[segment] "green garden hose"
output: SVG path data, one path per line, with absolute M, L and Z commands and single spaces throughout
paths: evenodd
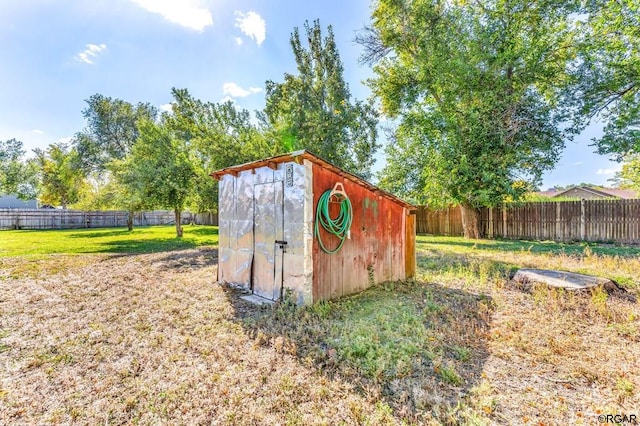
M 329 205 L 330 199 L 332 195 L 332 190 L 328 190 L 319 198 L 317 206 L 314 233 L 318 240 L 319 244 L 323 251 L 329 254 L 337 253 L 341 248 L 345 240 L 349 234 L 353 216 L 351 203 L 348 197 L 344 196 L 340 202 L 340 212 L 335 219 L 330 218 Z M 329 233 L 339 238 L 340 242 L 334 250 L 327 249 L 323 243 L 320 235 L 319 224 Z

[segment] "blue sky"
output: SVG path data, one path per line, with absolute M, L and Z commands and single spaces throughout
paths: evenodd
M 353 43 L 354 36 L 369 20 L 370 2 L 365 0 L 331 0 L 307 2 L 288 0 L 255 1 L 207 0 L 22 0 L 0 3 L 0 139 L 16 138 L 23 141 L 28 151 L 70 137 L 85 126 L 80 112 L 85 106 L 84 100 L 97 93 L 134 102 L 149 102 L 160 107 L 171 101 L 171 87 L 186 88 L 199 99 L 215 101 L 231 98 L 240 106 L 252 110 L 264 107 L 264 84 L 266 80 L 282 81 L 284 72 L 295 72 L 295 64 L 289 44 L 290 31 L 296 26 L 301 27 L 306 20 L 320 19 L 322 26 L 332 24 L 352 95 L 361 99 L 368 97 L 371 92 L 360 82 L 372 75 L 369 67 L 357 65 L 361 48 Z M 569 143 L 556 169 L 545 176 L 543 187 L 585 182 L 605 185 L 619 165 L 593 153 L 589 139 L 599 133 L 598 126 L 592 126 L 575 141 Z M 384 160 L 381 153 L 375 169 L 381 168 Z

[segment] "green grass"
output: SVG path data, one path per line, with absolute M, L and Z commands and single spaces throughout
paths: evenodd
M 433 236 L 418 235 L 416 242 L 417 249 L 441 250 L 450 253 L 462 254 L 477 253 L 494 253 L 509 252 L 533 254 L 568 255 L 587 255 L 591 254 L 611 256 L 630 257 L 640 256 L 640 247 L 582 242 L 570 243 L 559 243 L 552 241 L 504 240 L 468 240 L 461 237 Z
M 577 338 L 575 329 L 586 335 L 607 333 L 607 338 L 622 346 L 638 332 L 636 308 L 602 291 L 581 295 L 541 288 L 530 294 L 510 286 L 510 277 L 519 268 L 558 269 L 613 278 L 633 294 L 639 294 L 640 248 L 588 243 L 564 244 L 547 241 L 468 240 L 458 237 L 417 236 L 417 277 L 415 281 L 388 283 L 374 286 L 361 293 L 299 309 L 286 302 L 245 320 L 258 345 L 265 345 L 280 338 L 280 346 L 329 375 L 336 375 L 369 392 L 375 389 L 384 394 L 395 413 L 409 413 L 405 420 L 418 423 L 427 412 L 444 424 L 490 424 L 497 404 L 503 382 L 525 383 L 529 378 L 530 369 L 511 370 L 502 379 L 488 380 L 483 366 L 491 352 L 508 366 L 523 358 L 529 365 L 559 368 L 566 378 L 581 374 L 601 378 L 604 387 L 622 401 L 632 400 L 638 386 L 623 373 L 616 383 L 607 381 L 607 371 L 628 368 L 607 355 L 608 347 Z M 526 397 L 533 404 L 544 404 L 533 393 L 523 396 L 508 393 L 500 395 L 509 409 L 518 411 Z M 592 364 L 591 359 L 607 359 L 607 368 Z M 576 387 L 575 394 L 593 396 L 587 388 Z M 582 407 L 601 403 L 595 399 L 575 405 Z M 563 415 L 561 404 L 557 404 L 555 416 Z M 469 396 L 460 399 L 460 388 Z M 538 410 L 531 404 L 529 416 Z
M 194 248 L 200 246 L 218 245 L 218 228 L 210 226 L 194 226 L 186 225 L 184 229 L 184 235 L 182 239 L 175 238 L 175 226 L 139 227 L 130 232 L 126 229 L 118 228 L 70 230 L 32 230 L 0 231 L 0 257 L 26 256 L 58 254 L 105 253 L 149 253 Z

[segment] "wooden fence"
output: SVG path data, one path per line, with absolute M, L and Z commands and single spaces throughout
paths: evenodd
M 45 209 L 0 209 L 0 229 L 65 229 L 92 228 L 127 227 L 128 211 L 88 211 Z M 148 211 L 134 213 L 134 226 L 146 226 L 170 224 L 174 223 L 175 219 L 173 211 Z M 192 223 L 206 225 L 217 225 L 218 218 L 216 213 L 203 213 L 193 214 L 189 212 L 183 212 L 182 219 L 183 224 Z
M 480 232 L 483 237 L 492 238 L 550 240 L 565 242 L 574 241 L 615 242 L 633 244 L 640 244 L 640 198 L 630 200 L 592 200 L 549 202 L 533 202 L 510 208 L 480 208 Z M 460 207 L 455 207 L 438 211 L 432 211 L 425 207 L 419 207 L 417 214 L 417 233 L 437 235 L 463 235 Z

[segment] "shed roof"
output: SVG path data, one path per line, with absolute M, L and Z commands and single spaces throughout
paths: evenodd
M 334 165 L 329 162 L 306 150 L 300 150 L 294 152 L 238 165 L 224 168 L 213 172 L 209 175 L 219 180 L 221 176 L 228 174 L 236 176 L 240 172 L 266 166 L 275 169 L 278 163 L 289 162 L 293 161 L 299 163 L 306 159 L 318 165 L 360 185 L 368 189 L 378 195 L 386 198 L 409 209 L 416 209 L 415 206 L 386 191 L 379 188 L 365 180 Z

